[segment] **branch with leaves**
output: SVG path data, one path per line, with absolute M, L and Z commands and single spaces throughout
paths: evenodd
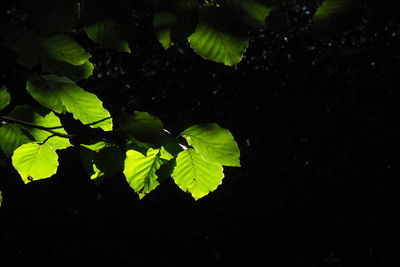
M 135 41 L 132 29 L 138 24 L 133 18 L 125 0 L 22 0 L 18 1 L 7 1 L 0 10 L 3 14 L 0 20 L 0 35 L 1 53 L 13 64 L 4 64 L 9 73 L 22 73 L 27 79 L 25 85 L 27 92 L 38 104 L 30 107 L 10 92 L 6 86 L 0 85 L 0 110 L 1 114 L 0 137 L 1 153 L 10 158 L 14 167 L 25 182 L 48 178 L 56 174 L 58 166 L 57 151 L 73 146 L 79 149 L 83 165 L 93 180 L 123 172 L 128 182 L 141 199 L 157 187 L 159 175 L 169 175 L 181 189 L 190 193 L 197 200 L 217 188 L 223 177 L 223 166 L 240 166 L 238 146 L 230 132 L 214 123 L 195 125 L 184 130 L 179 135 L 186 139 L 188 145 L 182 145 L 165 130 L 160 120 L 146 112 L 135 112 L 131 114 L 116 114 L 112 117 L 99 98 L 93 93 L 80 87 L 78 82 L 92 76 L 94 68 L 90 53 L 72 37 L 78 31 L 100 46 L 129 54 Z M 326 0 L 319 6 L 307 6 L 295 0 L 260 1 L 256 0 L 215 0 L 211 1 L 189 0 L 144 1 L 151 4 L 154 11 L 152 23 L 154 33 L 163 49 L 186 41 L 200 57 L 230 66 L 240 64 L 249 45 L 249 29 L 260 29 L 272 31 L 290 28 L 290 11 L 306 10 L 312 20 L 310 30 L 324 34 L 345 30 L 363 21 L 372 21 L 370 13 L 363 13 L 368 2 L 360 0 Z M 68 134 L 60 119 L 68 113 L 88 129 L 96 129 L 96 134 L 82 138 L 83 134 Z M 139 21 L 144 25 L 147 21 Z

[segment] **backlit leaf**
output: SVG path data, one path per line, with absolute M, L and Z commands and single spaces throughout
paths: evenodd
M 328 32 L 333 32 L 345 30 L 353 26 L 361 21 L 362 7 L 360 1 L 350 0 L 325 0 L 319 8 L 317 9 L 315 14 L 314 14 L 312 26 L 315 31 Z
M 52 75 L 46 75 L 42 76 L 34 76 L 29 79 L 27 83 L 27 88 L 32 97 L 42 105 L 60 114 L 65 113 L 65 111 L 71 112 L 75 119 L 79 120 L 84 124 L 98 123 L 89 126 L 93 128 L 100 128 L 106 131 L 112 130 L 112 123 L 111 119 L 105 119 L 110 117 L 110 113 L 104 108 L 101 101 L 97 97 L 97 96 L 82 89 L 69 79 L 65 77 L 60 77 Z
M 250 0 L 223 0 L 223 3 L 227 6 L 231 8 L 239 14 L 240 16 L 248 25 L 259 28 L 266 28 L 266 18 L 269 14 L 275 8 L 269 7 L 262 3 L 258 1 Z
M 128 42 L 117 30 L 117 25 L 116 21 L 112 20 L 103 21 L 84 27 L 84 29 L 91 40 L 107 48 L 113 49 L 117 51 L 131 53 Z
M 14 167 L 18 172 L 22 178 L 25 184 L 26 183 L 33 181 L 51 177 L 53 175 L 57 172 L 58 164 L 58 156 L 56 152 L 47 144 L 41 145 L 37 143 L 29 143 L 21 146 L 15 150 L 12 159 L 12 163 Z
M 20 127 L 19 126 L 15 124 L 11 124 L 7 123 L 7 124 L 0 127 L 0 147 L 5 154 L 6 156 L 11 157 L 15 149 L 24 144 L 32 141 L 22 132 Z
M 133 115 L 126 115 L 121 117 L 119 121 L 119 126 L 120 124 L 121 129 L 124 133 L 129 135 L 142 142 L 155 143 L 159 142 L 164 133 L 163 126 L 162 122 L 156 116 L 151 115 L 147 112 L 143 112 L 135 111 Z
M 82 145 L 80 152 L 81 159 L 84 166 L 86 170 L 92 179 L 96 179 L 101 178 L 112 176 L 123 171 L 124 167 L 125 154 L 118 147 L 110 146 L 102 147 L 103 142 L 99 142 L 90 146 Z
M 61 134 L 67 134 L 61 124 L 60 119 L 52 112 L 47 113 L 49 114 L 42 115 L 32 110 L 32 108 L 28 106 L 17 106 L 13 111 L 8 114 L 9 117 L 15 119 L 23 121 L 38 126 L 49 128 L 55 128 L 51 130 Z M 33 137 L 36 142 L 41 143 L 47 139 L 46 143 L 51 146 L 54 150 L 61 149 L 65 149 L 71 145 L 68 139 L 63 137 L 54 136 L 49 138 L 53 134 L 47 131 L 33 127 L 26 126 L 22 125 L 17 125 L 22 129 Z
M 159 185 L 158 178 L 156 172 L 162 165 L 173 157 L 165 150 L 163 148 L 159 149 L 154 149 L 150 148 L 145 155 L 137 151 L 133 150 L 127 150 L 126 155 L 124 173 L 127 180 L 130 186 L 138 193 L 140 198 L 142 198 L 147 194 L 153 190 Z
M 203 158 L 195 149 L 186 149 L 178 154 L 175 168 L 172 174 L 172 177 L 177 185 L 184 191 L 190 193 L 196 200 L 205 196 L 216 189 L 222 182 L 224 176 L 223 172 L 223 168 L 220 164 L 206 161 Z
M 221 128 L 218 124 L 214 123 L 209 124 L 200 124 L 192 126 L 182 132 L 181 135 L 187 140 L 188 144 L 194 147 L 202 156 L 206 160 L 212 162 L 216 162 L 222 165 L 229 166 L 240 166 L 239 155 L 240 157 L 240 152 L 238 146 L 229 130 Z
M 159 41 L 165 49 L 169 48 L 174 43 L 186 40 L 194 31 L 196 27 L 198 14 L 197 12 L 199 5 L 196 0 L 174 0 L 172 1 L 164 0 L 159 2 L 154 11 L 153 26 Z
M 0 86 L 0 110 L 4 109 L 10 102 L 11 98 L 9 93 L 8 92 L 6 87 L 4 86 Z
M 74 40 L 66 34 L 57 34 L 44 37 L 35 35 L 35 33 L 30 31 L 21 33 L 13 48 L 18 54 L 17 62 L 28 67 L 32 67 L 40 63 L 42 68 L 43 72 L 48 72 L 62 76 L 66 76 L 72 79 L 77 80 L 88 78 L 92 73 L 93 69 L 93 65 L 89 62 L 90 54 L 86 53 L 84 49 Z
M 83 24 L 83 27 L 89 38 L 95 42 L 107 48 L 113 49 L 118 51 L 131 53 L 128 42 L 134 38 L 132 38 L 132 33 L 134 29 L 134 25 L 129 8 L 128 9 L 124 0 L 115 0 L 111 1 L 107 0 L 81 0 L 81 20 Z
M 56 34 L 49 37 L 42 38 L 38 40 L 38 44 L 42 52 L 44 52 L 46 56 L 54 60 L 63 61 L 75 66 L 85 64 L 87 60 L 92 56 L 86 52 L 78 43 L 66 34 Z
M 92 74 L 94 69 L 94 65 L 88 60 L 83 64 L 75 66 L 71 64 L 67 63 L 63 61 L 44 61 L 44 64 L 42 66 L 42 71 L 46 73 L 51 73 L 58 76 L 65 76 L 69 78 L 74 81 L 78 81 L 80 80 L 89 78 Z
M 204 58 L 226 64 L 224 65 L 232 66 L 240 62 L 246 49 L 247 49 L 249 40 L 248 37 L 247 28 L 237 16 L 231 11 L 225 8 L 208 7 L 204 7 L 199 10 L 199 20 L 195 31 L 188 39 L 192 48 L 198 54 Z

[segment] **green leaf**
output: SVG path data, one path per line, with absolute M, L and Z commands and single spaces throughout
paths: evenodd
M 327 32 L 343 31 L 353 26 L 361 21 L 362 9 L 361 2 L 352 0 L 325 0 L 322 4 L 316 11 L 313 18 L 312 28 L 316 31 Z
M 73 28 L 78 21 L 79 17 L 78 6 L 78 2 L 75 0 L 32 0 L 26 1 L 28 4 L 28 18 L 34 27 L 41 30 L 59 31 L 63 31 L 68 30 Z
M 125 1 L 117 0 L 110 1 L 106 0 L 81 0 L 81 19 L 85 31 L 90 39 L 99 44 L 107 48 L 130 53 L 129 42 L 132 38 L 132 34 L 134 27 L 130 10 L 126 5 Z
M 199 20 L 195 31 L 188 39 L 193 50 L 201 56 L 207 59 L 222 63 L 229 66 L 232 66 L 240 62 L 244 53 L 248 46 L 249 40 L 246 26 L 242 22 L 235 14 L 228 9 L 224 8 L 208 7 L 204 7 L 199 10 Z
M 195 0 L 181 0 L 165 1 L 159 1 L 155 9 L 153 21 L 153 28 L 160 42 L 165 49 L 167 49 L 175 43 L 186 40 L 195 30 L 197 22 L 199 3 Z
M 121 117 L 119 121 L 120 128 L 124 133 L 129 135 L 142 142 L 152 143 L 155 144 L 159 143 L 164 134 L 163 123 L 155 116 L 151 115 L 147 112 L 143 112 L 135 111 L 133 115 L 126 115 Z
M 4 86 L 0 86 L 0 110 L 4 109 L 10 102 L 11 98 L 10 94 L 8 92 L 6 87 Z
M 14 167 L 18 172 L 22 178 L 25 184 L 26 183 L 33 181 L 51 177 L 53 175 L 57 172 L 58 164 L 58 156 L 56 152 L 47 144 L 41 145 L 37 143 L 29 143 L 21 146 L 15 150 L 12 159 L 12 163 Z
M 74 40 L 66 34 L 56 34 L 49 37 L 39 39 L 38 44 L 41 49 L 45 54 L 45 56 L 54 60 L 63 61 L 75 66 L 81 65 L 86 63 L 91 56 Z
M 157 176 L 156 172 L 162 165 L 173 157 L 163 148 L 159 149 L 154 149 L 150 148 L 145 155 L 137 151 L 133 150 L 128 150 L 126 153 L 125 166 L 124 173 L 129 184 L 133 188 L 135 192 L 139 194 L 140 200 L 147 194 L 156 188 L 160 184 L 157 180 L 158 176 Z
M 172 12 L 163 11 L 159 11 L 154 13 L 153 26 L 157 37 L 164 49 L 167 49 L 173 45 L 170 35 L 170 31 L 172 27 L 176 24 L 177 20 L 177 16 Z
M 42 71 L 46 73 L 51 73 L 58 76 L 65 76 L 69 78 L 74 81 L 78 81 L 80 80 L 89 78 L 92 74 L 94 69 L 94 65 L 88 60 L 83 64 L 75 66 L 65 62 L 61 61 L 45 61 L 43 65 L 42 66 Z
M 206 161 L 216 162 L 222 165 L 229 166 L 240 166 L 240 160 L 239 162 L 240 152 L 238 146 L 229 130 L 221 128 L 218 124 L 214 123 L 209 124 L 200 124 L 192 126 L 182 132 L 181 135 L 187 140 L 188 144 L 194 147 L 201 155 Z
M 86 32 L 90 39 L 99 44 L 107 48 L 113 49 L 117 51 L 131 53 L 128 42 L 118 31 L 117 26 L 117 22 L 113 20 L 104 21 L 88 26 L 84 27 L 85 32 Z
M 83 164 L 91 179 L 95 179 L 113 176 L 114 175 L 123 171 L 124 167 L 125 153 L 123 153 L 121 149 L 113 146 L 109 146 L 103 147 L 103 142 L 99 142 L 90 146 L 82 145 L 80 152 L 81 159 Z
M 176 161 L 176 166 L 172 174 L 172 177 L 177 185 L 184 191 L 190 193 L 196 200 L 207 195 L 209 193 L 217 188 L 222 182 L 224 176 L 223 171 L 223 167 L 217 163 L 205 161 L 201 155 L 195 149 L 186 149 L 178 154 Z
M 97 142 L 93 144 L 81 144 L 81 146 L 93 151 L 96 151 L 97 152 L 104 148 L 108 145 L 106 142 L 102 141 L 98 142 Z
M 62 76 L 66 76 L 72 79 L 77 80 L 88 78 L 92 73 L 94 67 L 89 61 L 91 55 L 85 52 L 85 50 L 69 36 L 65 34 L 58 34 L 46 37 L 38 36 L 32 31 L 23 31 L 20 35 L 13 49 L 19 54 L 17 60 L 19 64 L 29 67 L 32 67 L 41 62 L 42 72 L 48 72 Z
M 17 106 L 13 111 L 8 114 L 8 117 L 26 122 L 38 126 L 49 128 L 53 128 L 52 131 L 62 134 L 67 134 L 61 123 L 59 118 L 52 112 L 45 112 L 49 114 L 42 115 L 32 110 L 32 108 L 28 106 Z M 47 139 L 46 143 L 51 146 L 55 150 L 60 149 L 64 149 L 71 146 L 68 138 L 54 136 L 50 138 L 49 137 L 54 134 L 44 130 L 26 126 L 19 125 L 19 127 L 32 136 L 36 142 L 40 143 L 45 141 Z
M 6 156 L 11 157 L 15 149 L 26 143 L 28 143 L 32 141 L 24 134 L 19 126 L 15 124 L 7 124 L 0 127 L 0 146 L 2 150 L 5 154 Z
M 93 128 L 100 128 L 106 131 L 112 130 L 112 123 L 111 119 L 100 121 L 110 117 L 110 113 L 102 106 L 102 102 L 97 97 L 97 96 L 82 89 L 69 79 L 65 77 L 60 77 L 52 75 L 45 75 L 43 76 L 34 76 L 29 79 L 27 83 L 27 89 L 34 99 L 44 106 L 60 114 L 64 113 L 67 111 L 73 114 L 74 118 L 81 121 L 84 124 L 90 124 L 96 122 L 100 122 L 89 126 Z
M 248 25 L 259 28 L 265 28 L 267 27 L 266 23 L 266 19 L 270 12 L 274 10 L 274 7 L 270 7 L 260 2 L 252 0 L 224 0 L 223 3 L 232 9 L 240 15 L 240 16 Z

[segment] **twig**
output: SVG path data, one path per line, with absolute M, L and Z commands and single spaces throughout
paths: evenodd
M 5 122 L 11 123 L 15 123 L 29 127 L 35 128 L 37 129 L 46 131 L 53 134 L 55 136 L 66 138 L 70 138 L 74 137 L 72 135 L 60 133 L 53 130 L 54 129 L 63 128 L 62 126 L 52 127 L 46 127 L 37 125 L 24 121 L 23 121 L 6 116 L 1 116 L 0 118 Z
M 109 117 L 102 119 L 91 123 L 85 124 L 83 125 L 88 126 L 89 126 L 97 124 L 106 120 L 111 119 L 111 117 Z

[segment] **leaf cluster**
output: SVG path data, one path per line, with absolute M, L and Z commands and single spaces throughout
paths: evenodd
M 135 39 L 134 31 L 138 26 L 132 14 L 141 11 L 128 9 L 126 0 L 22 0 L 17 2 L 7 1 L 0 7 L 4 15 L 0 21 L 0 53 L 8 56 L 6 69 L 11 69 L 23 78 L 25 88 L 12 88 L 0 83 L 0 135 L 1 161 L 12 163 L 25 183 L 50 177 L 56 174 L 58 167 L 58 150 L 74 147 L 80 151 L 82 162 L 91 178 L 98 182 L 102 177 L 112 176 L 119 172 L 123 172 L 129 184 L 141 198 L 157 187 L 160 176 L 171 176 L 181 189 L 192 194 L 195 199 L 199 199 L 217 188 L 222 182 L 224 166 L 240 166 L 238 147 L 231 133 L 215 123 L 198 124 L 185 129 L 176 137 L 171 135 L 160 120 L 146 112 L 138 111 L 128 114 L 111 114 L 96 94 L 81 87 L 79 82 L 92 76 L 95 67 L 91 60 L 92 56 L 84 46 L 75 39 L 75 35 L 84 35 L 88 41 L 109 49 L 128 54 L 132 52 Z M 315 8 L 296 1 L 221 0 L 209 1 L 185 0 L 161 0 L 153 2 L 152 26 L 154 34 L 165 49 L 185 41 L 201 57 L 233 67 L 242 60 L 249 45 L 249 30 L 255 28 L 273 31 L 287 30 L 290 25 L 289 10 L 302 10 L 310 13 L 312 31 L 327 33 L 345 29 L 369 18 L 361 10 L 366 10 L 364 1 L 340 0 L 327 0 Z M 85 131 L 69 133 L 64 121 L 66 116 L 72 116 Z M 21 89 L 28 95 L 30 102 L 20 97 Z M 188 143 L 182 144 L 177 141 L 182 136 Z M 343 16 L 349 19 L 342 23 Z

